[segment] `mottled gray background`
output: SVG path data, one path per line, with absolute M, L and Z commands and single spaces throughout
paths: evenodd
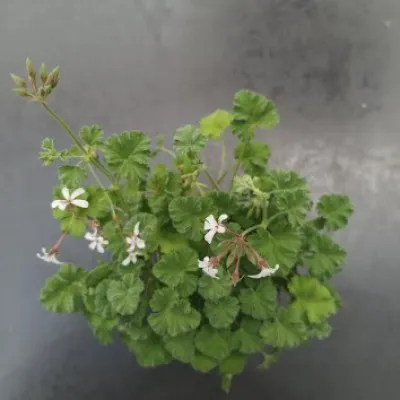
M 51 219 L 49 204 L 56 171 L 43 168 L 36 157 L 42 137 L 54 136 L 60 146 L 69 142 L 59 127 L 35 104 L 27 104 L 10 93 L 9 71 L 22 74 L 25 56 L 62 67 L 62 79 L 53 104 L 76 129 L 83 124 L 100 123 L 107 133 L 135 128 L 146 130 L 152 135 L 171 132 L 181 124 L 194 122 L 217 107 L 229 107 L 235 91 L 243 87 L 257 90 L 273 98 L 281 109 L 282 125 L 265 136 L 274 148 L 273 165 L 298 169 L 309 177 L 315 196 L 328 191 L 348 191 L 357 206 L 350 228 L 338 237 L 350 252 L 345 270 L 336 283 L 344 297 L 345 308 L 335 320 L 332 338 L 285 353 L 282 361 L 268 372 L 249 370 L 234 382 L 231 399 L 290 399 L 325 400 L 398 398 L 400 362 L 399 338 L 400 316 L 400 137 L 400 1 L 396 0 L 5 0 L 0 3 L 0 184 L 1 258 L 0 281 L 0 394 L 1 400 L 205 399 L 223 399 L 217 376 L 201 376 L 180 365 L 142 371 L 123 346 L 102 347 L 96 343 L 82 317 L 50 315 L 40 307 L 37 291 L 56 268 L 38 261 L 34 254 L 58 234 L 58 224 Z M 84 243 L 69 239 L 62 251 L 62 257 L 89 265 L 95 261 Z

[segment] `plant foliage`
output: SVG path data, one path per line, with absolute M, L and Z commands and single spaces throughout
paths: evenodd
M 342 268 L 346 253 L 328 234 L 346 226 L 353 210 L 348 197 L 341 194 L 326 194 L 315 204 L 316 218 L 312 219 L 313 204 L 306 180 L 296 172 L 270 168 L 268 162 L 272 151 L 265 141 L 254 141 L 256 130 L 273 128 L 279 123 L 279 114 L 273 102 L 260 94 L 243 89 L 235 95 L 232 111 L 218 110 L 201 119 L 199 126 L 185 125 L 172 135 L 173 149 L 167 149 L 161 139 L 153 147 L 148 135 L 140 131 L 128 131 L 107 136 L 98 125 L 84 126 L 77 135 L 60 119 L 62 126 L 75 140 L 70 148 L 58 150 L 52 138 L 44 138 L 39 156 L 44 165 L 57 164 L 60 184 L 54 191 L 53 215 L 59 222 L 63 236 L 39 257 L 46 261 L 57 262 L 62 242 L 66 236 L 83 236 L 90 241 L 91 249 L 107 253 L 106 260 L 91 269 L 64 263 L 46 282 L 40 294 L 41 303 L 49 311 L 57 313 L 83 312 L 94 334 L 102 344 L 110 344 L 118 335 L 142 367 L 152 367 L 176 360 L 190 365 L 197 371 L 205 373 L 215 369 L 221 376 L 224 390 L 229 390 L 233 377 L 243 371 L 248 355 L 259 353 L 265 357 L 260 367 L 266 368 L 276 361 L 279 349 L 296 347 L 313 338 L 321 339 L 329 336 L 331 329 L 328 320 L 339 308 L 341 300 L 328 281 Z M 32 63 L 27 59 L 28 85 L 23 79 L 13 75 L 17 93 L 43 105 L 49 111 L 48 98 L 58 83 L 58 67 L 49 73 L 41 67 L 40 82 Z M 202 152 L 210 140 L 221 141 L 231 131 L 237 139 L 233 156 L 237 172 L 234 176 L 222 165 L 219 177 L 213 177 L 203 160 Z M 151 162 L 161 151 L 173 157 L 170 165 Z M 85 179 L 93 175 L 96 185 L 88 186 Z M 76 188 L 82 188 L 75 199 L 68 197 Z M 206 186 L 203 177 L 211 181 Z

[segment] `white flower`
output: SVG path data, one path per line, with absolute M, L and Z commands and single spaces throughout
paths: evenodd
M 279 269 L 279 265 L 277 263 L 274 268 L 263 267 L 260 273 L 259 273 L 255 275 L 248 275 L 249 278 L 255 279 L 259 279 L 265 277 L 271 276 L 272 275 Z
M 62 193 L 64 200 L 55 200 L 51 203 L 51 207 L 53 208 L 57 208 L 63 211 L 70 205 L 72 205 L 83 208 L 88 208 L 89 204 L 86 200 L 81 199 L 77 199 L 77 196 L 78 197 L 85 193 L 85 191 L 83 188 L 79 188 L 74 191 L 73 191 L 71 195 L 70 192 L 68 188 L 64 187 L 63 186 Z
M 59 261 L 56 256 L 56 252 L 52 252 L 52 251 L 47 252 L 45 248 L 42 248 L 42 255 L 41 253 L 37 253 L 37 257 L 42 260 L 49 263 L 53 263 L 59 265 L 63 264 L 63 262 Z
M 205 236 L 205 240 L 210 244 L 211 244 L 213 238 L 216 233 L 225 233 L 226 231 L 226 227 L 221 223 L 229 217 L 225 214 L 222 214 L 222 215 L 218 217 L 218 223 L 216 220 L 214 216 L 212 215 L 208 216 L 205 221 L 204 225 L 204 229 L 209 231 L 208 232 Z
M 91 242 L 88 247 L 92 250 L 96 250 L 100 253 L 104 253 L 104 246 L 108 245 L 109 243 L 108 241 L 104 239 L 105 238 L 100 235 L 98 235 L 97 230 L 92 231 L 94 232 L 87 232 L 84 237 Z
M 215 279 L 220 279 L 220 278 L 216 276 L 218 269 L 214 268 L 213 267 L 210 261 L 210 257 L 206 257 L 202 260 L 198 260 L 198 267 L 203 270 L 204 273 L 211 277 Z
M 139 254 L 133 251 L 131 252 L 129 252 L 127 257 L 122 261 L 122 265 L 124 266 L 128 266 L 131 263 L 135 264 L 137 261 L 137 255 Z
M 134 231 L 134 232 L 132 236 L 126 238 L 126 241 L 129 246 L 128 251 L 129 252 L 133 252 L 136 248 L 140 249 L 144 249 L 145 247 L 145 241 L 139 237 L 139 227 L 140 223 L 139 222 L 135 224 Z

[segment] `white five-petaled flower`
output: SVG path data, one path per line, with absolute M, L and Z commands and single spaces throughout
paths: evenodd
M 96 229 L 92 232 L 87 232 L 84 237 L 91 242 L 88 247 L 92 250 L 96 250 L 100 253 L 104 253 L 104 246 L 108 245 L 109 243 L 108 241 L 104 239 L 104 237 L 98 234 L 97 229 Z
M 72 205 L 83 208 L 88 208 L 89 204 L 88 201 L 81 199 L 76 198 L 78 197 L 85 193 L 85 191 L 83 188 L 79 188 L 74 191 L 73 191 L 71 195 L 70 192 L 68 188 L 63 186 L 62 190 L 62 194 L 64 198 L 63 200 L 55 200 L 51 203 L 51 207 L 53 208 L 57 208 L 63 211 L 70 205 Z
M 220 279 L 220 278 L 216 276 L 218 269 L 215 268 L 214 269 L 209 257 L 206 257 L 202 260 L 198 260 L 198 267 L 203 270 L 204 273 L 211 277 L 215 279 Z
M 135 224 L 133 235 L 126 238 L 126 241 L 129 246 L 128 251 L 129 253 L 133 252 L 136 248 L 140 249 L 144 249 L 145 247 L 145 241 L 139 237 L 139 229 L 140 221 Z
M 254 279 L 258 279 L 270 276 L 274 274 L 279 268 L 279 266 L 277 263 L 274 268 L 264 267 L 261 269 L 260 273 L 259 273 L 255 275 L 248 275 L 248 277 Z
M 42 248 L 42 253 L 37 253 L 37 257 L 42 260 L 46 262 L 55 264 L 60 265 L 64 263 L 60 261 L 59 261 L 56 256 L 58 254 L 54 251 L 46 251 L 46 249 L 44 248 Z
M 128 252 L 128 256 L 122 261 L 122 265 L 124 266 L 128 266 L 131 263 L 135 264 L 137 261 L 137 259 L 138 253 L 131 251 L 132 252 Z
M 221 223 L 228 218 L 228 215 L 224 214 L 223 214 L 218 217 L 218 222 L 213 215 L 209 215 L 206 219 L 204 225 L 204 229 L 209 231 L 208 232 L 205 236 L 205 240 L 210 244 L 211 244 L 213 238 L 216 233 L 225 233 L 226 231 L 226 227 Z

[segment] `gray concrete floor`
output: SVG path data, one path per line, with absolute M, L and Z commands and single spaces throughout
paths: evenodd
M 230 398 L 331 400 L 356 399 L 376 400 L 398 397 L 400 302 L 400 104 L 400 2 L 396 0 L 128 0 L 35 0 L 13 0 L 0 3 L 0 185 L 1 257 L 0 280 L 0 396 L 2 400 L 165 399 L 223 399 L 216 376 L 200 376 L 180 365 L 142 371 L 122 346 L 102 347 L 96 343 L 82 317 L 49 315 L 40 306 L 37 294 L 46 277 L 54 272 L 53 266 L 41 264 L 34 255 L 58 233 L 58 224 L 51 219 L 49 207 L 52 186 L 56 183 L 55 171 L 43 168 L 35 157 L 43 137 L 53 135 L 60 144 L 68 143 L 62 132 L 36 105 L 26 104 L 11 94 L 8 72 L 23 73 L 24 58 L 28 55 L 38 62 L 62 65 L 62 80 L 53 104 L 74 127 L 97 122 L 109 133 L 137 127 L 153 134 L 171 132 L 180 124 L 194 122 L 216 107 L 229 107 L 235 90 L 246 87 L 273 97 L 281 111 L 282 125 L 264 137 L 274 146 L 273 165 L 298 169 L 309 177 L 315 196 L 327 191 L 348 191 L 357 207 L 349 230 L 338 236 L 349 252 L 347 266 L 336 284 L 344 296 L 345 308 L 335 320 L 332 338 L 286 353 L 280 363 L 265 374 L 250 369 L 235 381 Z M 70 239 L 64 249 L 63 257 L 89 265 L 94 262 L 83 243 Z

